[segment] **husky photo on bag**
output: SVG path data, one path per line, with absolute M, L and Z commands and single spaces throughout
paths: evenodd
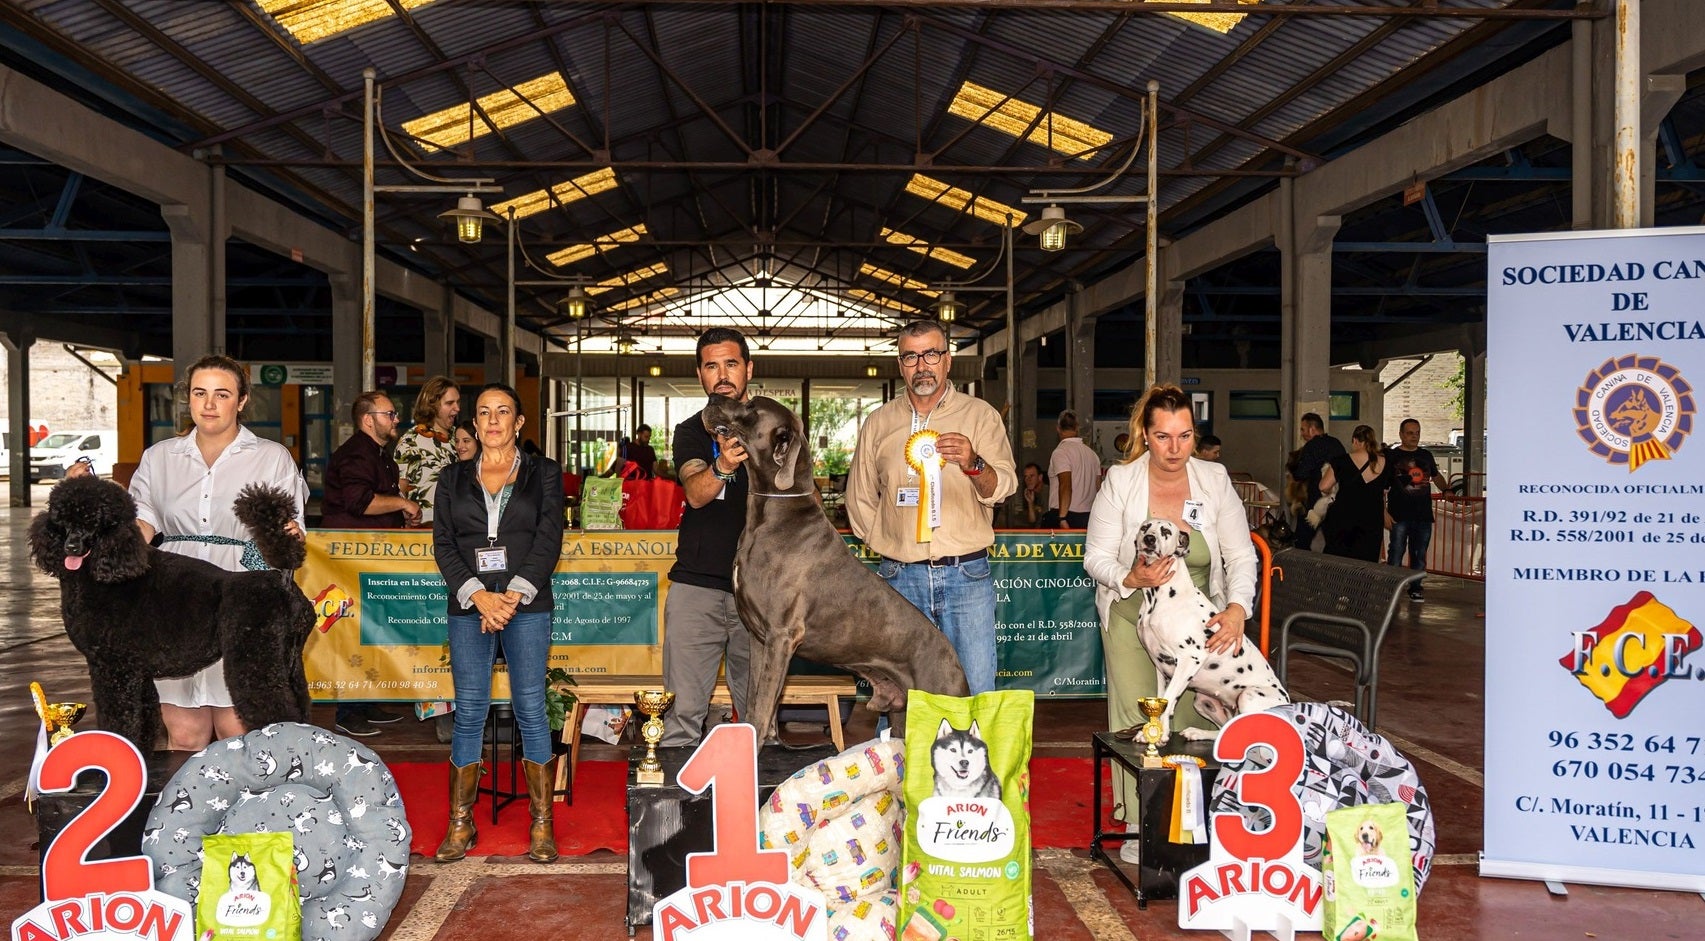
M 901 884 L 901 938 L 905 941 L 931 941 L 978 936 L 1020 939 L 1032 937 L 1031 862 L 1028 765 L 1031 751 L 1034 696 L 1030 691 L 990 692 L 970 698 L 910 692 L 907 707 L 906 766 L 913 769 L 929 768 L 928 773 L 907 774 L 904 782 L 907 817 Z

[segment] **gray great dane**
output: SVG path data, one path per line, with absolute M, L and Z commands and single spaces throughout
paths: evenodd
M 737 611 L 754 639 L 747 720 L 765 742 L 776 738 L 775 716 L 790 659 L 795 653 L 815 662 L 851 671 L 871 684 L 873 691 L 867 707 L 879 713 L 904 711 L 908 689 L 958 696 L 970 694 L 959 659 L 943 633 L 908 601 L 853 556 L 826 516 L 814 485 L 808 443 L 799 417 L 774 399 L 756 396 L 743 403 L 713 394 L 702 414 L 707 431 L 740 440 L 748 454 L 748 503 L 746 524 L 735 556 L 734 581 Z

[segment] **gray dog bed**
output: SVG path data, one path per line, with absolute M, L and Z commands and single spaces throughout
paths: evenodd
M 213 744 L 189 759 L 169 783 L 149 816 L 142 848 L 154 865 L 157 889 L 195 904 L 200 881 L 202 837 L 216 833 L 291 832 L 302 906 L 303 941 L 370 941 L 380 934 L 403 890 L 408 864 L 411 833 L 392 774 L 372 751 L 357 742 L 316 727 L 294 723 L 279 723 Z

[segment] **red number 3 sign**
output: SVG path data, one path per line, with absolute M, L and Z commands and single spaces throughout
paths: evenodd
M 39 789 L 43 794 L 70 790 L 81 771 L 104 771 L 108 783 L 92 803 L 64 827 L 45 852 L 42 870 L 44 902 L 12 922 L 12 941 L 188 941 L 193 935 L 193 917 L 186 902 L 154 891 L 150 860 L 142 856 L 90 861 L 88 851 L 136 809 L 145 792 L 146 772 L 140 752 L 127 739 L 105 732 L 93 731 L 74 735 L 49 751 L 40 771 Z
M 1303 818 L 1293 789 L 1305 765 L 1304 745 L 1294 726 L 1282 717 L 1263 712 L 1238 716 L 1222 729 L 1215 744 L 1215 757 L 1223 764 L 1243 763 L 1235 784 L 1239 800 L 1246 806 L 1264 808 L 1272 822 L 1262 830 L 1251 829 L 1240 813 L 1215 814 L 1212 823 L 1209 861 L 1184 874 L 1178 924 L 1184 928 L 1236 930 L 1240 928 L 1288 933 L 1321 929 L 1323 889 L 1319 871 L 1303 864 Z M 1258 768 L 1249 760 L 1259 754 L 1265 763 Z

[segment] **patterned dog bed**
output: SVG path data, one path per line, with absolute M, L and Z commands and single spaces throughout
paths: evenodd
M 316 727 L 294 723 L 279 723 L 213 744 L 190 758 L 173 778 L 149 816 L 142 849 L 154 864 L 157 889 L 195 904 L 200 881 L 202 837 L 216 833 L 291 832 L 294 843 L 294 860 L 302 903 L 303 941 L 370 941 L 380 934 L 403 890 L 409 859 L 410 828 L 392 774 L 372 751 L 357 742 Z
M 1319 868 L 1327 811 L 1366 804 L 1399 803 L 1407 806 L 1406 820 L 1418 894 L 1428 877 L 1436 846 L 1433 813 L 1415 767 L 1385 738 L 1370 730 L 1351 714 L 1327 704 L 1310 702 L 1284 705 L 1267 710 L 1292 722 L 1302 739 L 1306 758 L 1303 772 L 1293 789 L 1303 810 L 1305 863 Z M 1264 808 L 1245 806 L 1237 798 L 1235 788 L 1240 767 L 1228 764 L 1216 779 L 1209 812 L 1241 812 L 1251 829 L 1264 829 L 1270 825 L 1270 815 Z M 1268 765 L 1259 751 L 1248 760 L 1255 770 Z

